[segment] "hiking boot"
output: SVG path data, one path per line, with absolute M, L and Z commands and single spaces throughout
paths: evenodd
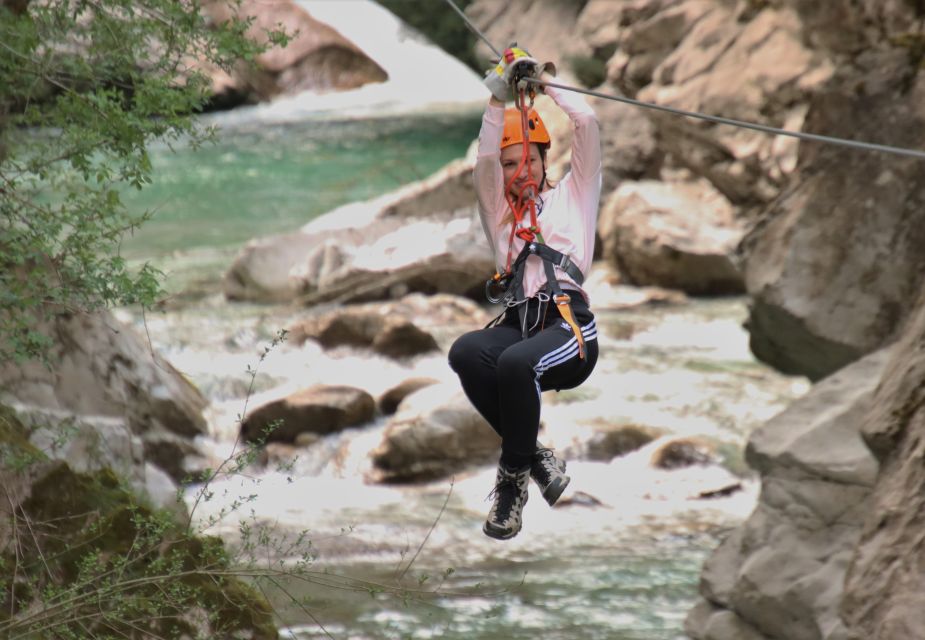
M 499 464 L 495 487 L 489 495 L 494 501 L 483 528 L 484 534 L 497 539 L 508 539 L 514 537 L 520 530 L 522 526 L 522 510 L 528 498 L 528 487 L 531 467 L 527 466 L 517 470 L 507 469 L 503 464 Z
M 530 470 L 530 475 L 540 488 L 544 498 L 550 506 L 554 505 L 570 482 L 570 477 L 565 474 L 566 466 L 565 461 L 556 458 L 552 449 L 539 446 L 534 454 Z

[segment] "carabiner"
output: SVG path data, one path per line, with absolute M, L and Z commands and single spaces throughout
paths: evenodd
M 485 282 L 485 294 L 488 301 L 492 304 L 497 304 L 504 300 L 510 282 L 511 274 L 506 274 L 502 275 L 497 273 Z

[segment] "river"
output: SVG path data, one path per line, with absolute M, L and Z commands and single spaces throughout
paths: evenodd
M 299 596 L 309 597 L 307 609 L 286 608 L 285 598 L 275 593 L 286 637 L 374 640 L 398 638 L 675 640 L 683 637 L 683 618 L 695 599 L 701 563 L 724 536 L 753 510 L 759 486 L 742 461 L 747 434 L 809 389 L 805 379 L 784 377 L 755 361 L 748 349 L 745 298 L 722 298 L 628 308 L 598 309 L 601 355 L 596 373 L 580 389 L 544 397 L 545 440 L 569 457 L 572 505 L 550 510 L 535 491 L 525 510 L 525 529 L 510 542 L 493 541 L 480 533 L 495 470 L 487 467 L 425 485 L 384 486 L 367 483 L 368 453 L 380 441 L 385 420 L 323 439 L 281 467 L 271 464 L 213 482 L 211 499 L 196 505 L 197 522 L 234 545 L 241 534 L 237 515 L 219 517 L 234 503 L 247 522 L 272 525 L 281 536 L 307 529 L 312 543 L 312 567 L 322 583 L 343 575 L 380 586 L 357 591 L 320 585 L 289 585 Z M 153 148 L 154 185 L 126 199 L 133 210 L 155 209 L 154 219 L 124 245 L 132 261 L 150 261 L 165 271 L 173 302 L 157 313 L 122 309 L 119 315 L 146 333 L 157 348 L 207 396 L 211 435 L 199 444 L 219 461 L 232 449 L 239 414 L 271 397 L 319 382 L 356 385 L 375 395 L 411 376 L 428 375 L 450 384 L 455 382 L 443 355 L 452 336 L 439 339 L 443 354 L 397 362 L 345 347 L 326 352 L 310 341 L 301 347 L 283 342 L 262 355 L 275 334 L 301 315 L 298 308 L 227 302 L 221 294 L 221 278 L 240 246 L 250 238 L 292 230 L 343 203 L 367 199 L 429 174 L 463 154 L 477 134 L 479 113 L 470 103 L 454 110 L 422 103 L 371 113 L 335 113 L 327 108 L 307 108 L 290 101 L 209 117 L 219 128 L 218 143 L 197 152 Z M 665 437 L 689 437 L 710 452 L 710 461 L 670 471 L 652 467 L 652 446 L 606 462 L 575 459 L 570 453 L 596 429 L 631 424 L 656 429 Z M 388 591 L 420 586 L 421 597 L 393 597 Z M 735 488 L 707 500 L 700 493 Z M 254 370 L 254 393 L 247 390 Z

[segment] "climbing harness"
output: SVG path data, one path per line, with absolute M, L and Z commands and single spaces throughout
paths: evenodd
M 524 77 L 514 77 L 512 83 L 515 87 L 515 106 L 520 116 L 520 141 L 514 134 L 505 146 L 520 143 L 523 149 L 520 162 L 511 178 L 504 186 L 504 195 L 513 216 L 504 273 L 497 272 L 485 284 L 486 298 L 492 303 L 503 303 L 506 308 L 517 307 L 522 334 L 525 339 L 543 316 L 538 307 L 536 324 L 527 329 L 527 302 L 523 287 L 524 270 L 529 256 L 536 256 L 543 261 L 547 283 L 546 292 L 536 295 L 541 306 L 552 299 L 564 321 L 569 325 L 577 340 L 580 359 L 585 357 L 584 338 L 571 310 L 571 298 L 560 286 L 555 271 L 556 266 L 580 286 L 585 281 L 581 270 L 564 254 L 547 245 L 542 235 L 537 216 L 542 211 L 541 186 L 537 184 L 528 170 L 526 178 L 517 191 L 516 198 L 510 194 L 530 159 L 530 142 L 539 140 L 548 145 L 549 138 L 541 121 L 532 108 L 535 95 L 523 81 Z M 516 259 L 512 259 L 515 235 L 526 243 Z M 529 213 L 529 226 L 522 226 L 525 218 Z M 493 325 L 501 316 L 488 324 Z M 538 212 L 537 197 L 540 203 Z
M 491 303 L 503 303 L 506 309 L 487 326 L 493 326 L 506 312 L 508 308 L 516 307 L 519 315 L 522 337 L 526 338 L 543 316 L 542 305 L 551 300 L 555 303 L 560 315 L 570 328 L 575 336 L 579 347 L 579 357 L 584 359 L 584 339 L 580 328 L 575 320 L 571 307 L 571 296 L 561 288 L 555 273 L 555 267 L 560 268 L 580 286 L 585 279 L 578 266 L 574 264 L 568 256 L 539 241 L 526 243 L 512 266 L 512 269 L 504 274 L 497 273 L 486 284 L 486 296 Z M 523 288 L 523 279 L 526 260 L 532 254 L 543 261 L 547 282 L 546 292 L 539 292 L 536 297 L 540 305 L 537 311 L 537 319 L 533 326 L 527 328 L 527 305 L 529 301 L 525 296 Z

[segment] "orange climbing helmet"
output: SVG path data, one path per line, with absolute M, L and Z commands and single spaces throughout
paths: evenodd
M 503 149 L 509 146 L 523 143 L 523 130 L 521 116 L 521 111 L 517 108 L 508 108 L 505 112 L 503 135 L 501 141 L 500 148 Z M 528 142 L 549 146 L 551 142 L 549 134 L 541 118 L 534 108 L 530 108 L 528 112 Z

